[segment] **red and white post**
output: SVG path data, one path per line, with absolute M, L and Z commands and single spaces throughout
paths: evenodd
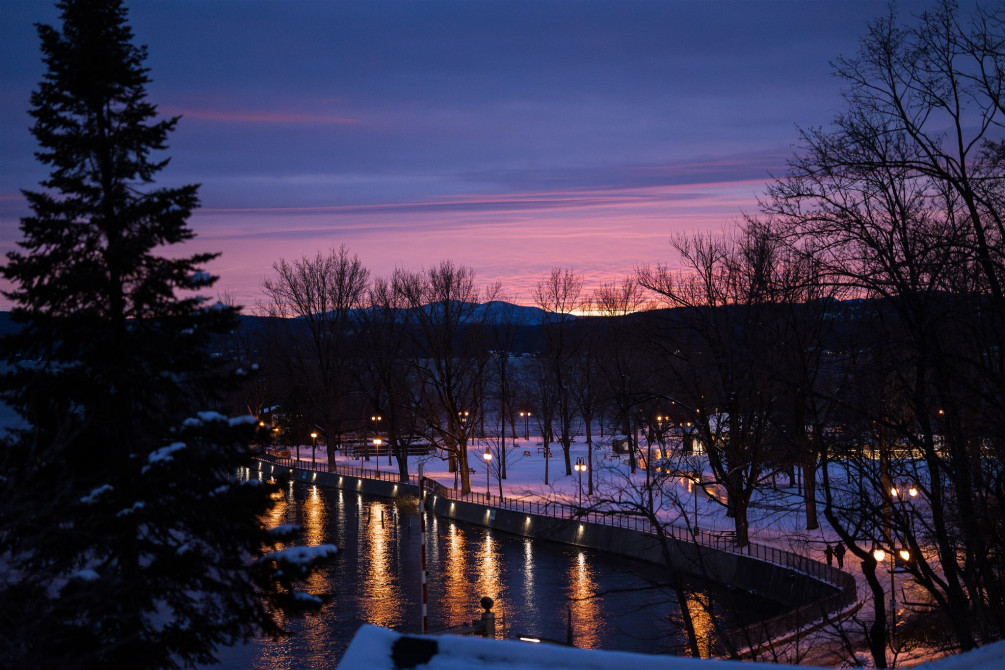
M 419 462 L 418 469 L 420 508 L 420 529 L 421 563 L 421 633 L 426 634 L 428 630 L 427 615 L 427 569 L 426 562 L 425 515 L 426 511 L 425 498 L 425 492 L 423 472 L 423 465 Z

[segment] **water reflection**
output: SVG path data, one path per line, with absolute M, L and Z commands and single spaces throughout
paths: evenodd
M 445 558 L 441 563 L 438 556 L 429 565 L 430 571 L 435 574 L 437 565 L 442 565 L 441 577 L 442 589 L 438 595 L 433 591 L 435 608 L 440 609 L 448 626 L 455 627 L 461 625 L 471 612 L 470 605 L 471 593 L 466 550 L 467 538 L 454 523 L 446 523 Z
M 655 567 L 565 546 L 529 540 L 426 515 L 429 617 L 431 631 L 467 625 L 480 616 L 479 598 L 487 595 L 494 599 L 498 636 L 528 634 L 564 641 L 570 617 L 576 646 L 662 653 L 684 642 L 669 621 L 678 617 L 673 593 L 665 589 L 657 592 L 640 590 L 648 585 Z M 281 481 L 278 502 L 268 515 L 267 524 L 297 523 L 304 528 L 298 542 L 305 544 L 335 543 L 340 549 L 337 561 L 311 578 L 308 591 L 333 595 L 321 614 L 290 618 L 282 623 L 296 634 L 277 642 L 262 640 L 229 650 L 223 661 L 223 668 L 288 668 L 333 667 L 361 623 L 370 622 L 404 632 L 419 632 L 421 611 L 419 518 L 413 505 L 406 512 L 388 500 L 365 497 L 353 491 L 341 491 Z M 692 613 L 703 637 L 712 630 L 712 620 L 702 605 L 715 600 L 701 594 L 693 597 Z
M 480 557 L 479 564 L 476 569 L 479 575 L 476 585 L 475 593 L 492 598 L 497 604 L 492 608 L 497 618 L 506 617 L 506 600 L 499 597 L 503 590 L 501 578 L 502 576 L 501 557 L 499 553 L 499 542 L 494 542 L 491 532 L 484 533 L 482 549 L 477 553 Z
M 711 654 L 711 649 L 714 632 L 714 625 L 711 613 L 710 600 L 706 594 L 698 593 L 690 593 L 686 600 L 687 608 L 690 613 L 700 655 L 704 658 L 708 658 Z
M 394 546 L 390 538 L 392 525 L 387 523 L 385 503 L 373 501 L 366 505 L 367 519 L 363 531 L 366 543 L 360 547 L 365 547 L 368 554 L 368 567 L 363 573 L 363 598 L 360 600 L 365 620 L 380 626 L 391 627 L 398 623 L 403 603 L 398 586 L 393 552 Z
M 581 550 L 576 556 L 576 560 L 569 566 L 570 603 L 571 620 L 575 646 L 589 648 L 596 648 L 600 647 L 602 621 L 598 598 L 600 590 L 593 576 L 585 554 Z

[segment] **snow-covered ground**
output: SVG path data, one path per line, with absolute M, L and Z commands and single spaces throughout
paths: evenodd
M 411 660 L 426 658 L 426 662 L 418 666 L 426 670 L 454 670 L 458 668 L 475 668 L 479 670 L 529 670 L 539 668 L 554 670 L 608 670 L 612 668 L 644 667 L 651 670 L 697 670 L 708 667 L 710 661 L 678 657 L 584 650 L 559 646 L 458 636 L 417 638 L 430 641 L 424 648 L 421 642 L 413 645 Z M 393 670 L 403 667 L 413 667 L 407 662 L 395 662 L 392 651 L 402 635 L 378 627 L 366 625 L 359 630 L 339 664 L 339 670 Z M 1005 641 L 988 645 L 968 653 L 925 663 L 921 667 L 925 670 L 986 670 L 1005 667 Z M 753 663 L 742 667 L 763 670 L 779 667 L 775 664 Z M 397 653 L 404 655 L 400 646 Z

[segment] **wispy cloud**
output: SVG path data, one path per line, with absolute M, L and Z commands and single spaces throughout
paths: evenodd
M 294 124 L 319 125 L 360 125 L 363 121 L 353 118 L 333 115 L 280 111 L 202 109 L 168 106 L 163 106 L 159 110 L 169 116 L 181 116 L 187 119 L 194 119 L 224 123 L 277 124 L 287 125 Z

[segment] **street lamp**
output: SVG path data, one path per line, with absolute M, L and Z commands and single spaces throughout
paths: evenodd
M 701 482 L 701 476 L 696 471 L 692 478 L 692 495 L 694 502 L 695 511 L 694 516 L 694 530 L 695 534 L 700 533 L 698 522 L 698 489 Z
M 492 459 L 492 454 L 487 446 L 483 456 L 485 461 L 486 473 L 486 493 L 487 497 L 491 498 L 490 487 L 490 463 Z
M 529 440 L 529 419 L 531 415 L 531 411 L 520 411 L 520 416 L 525 419 L 525 440 Z
M 379 466 L 380 462 L 379 455 L 379 447 L 381 446 L 382 442 L 381 438 L 376 437 L 372 440 L 375 448 L 375 461 L 376 469 L 379 473 Z
M 891 550 L 890 555 L 890 564 L 889 568 L 890 576 L 890 641 L 891 647 L 895 647 L 896 608 L 895 585 L 895 552 Z M 878 564 L 883 562 L 886 556 L 886 552 L 882 549 L 878 548 L 874 550 L 873 555 Z M 905 560 L 910 558 L 910 552 L 903 548 L 899 553 Z
M 917 488 L 912 485 L 905 488 L 903 484 L 898 488 L 895 483 L 890 490 L 891 499 L 895 500 L 899 498 L 903 523 L 903 537 L 905 545 L 909 544 L 908 537 L 909 531 L 913 531 L 913 515 L 909 515 L 906 508 L 906 502 L 910 499 L 915 498 L 919 492 Z M 891 547 L 894 543 L 893 532 L 891 528 Z
M 583 472 L 588 468 L 582 457 L 577 457 L 574 467 L 578 473 L 579 477 L 579 506 L 582 507 L 582 476 Z
M 314 430 L 309 434 L 312 439 L 312 469 L 316 469 L 316 439 L 318 435 Z

